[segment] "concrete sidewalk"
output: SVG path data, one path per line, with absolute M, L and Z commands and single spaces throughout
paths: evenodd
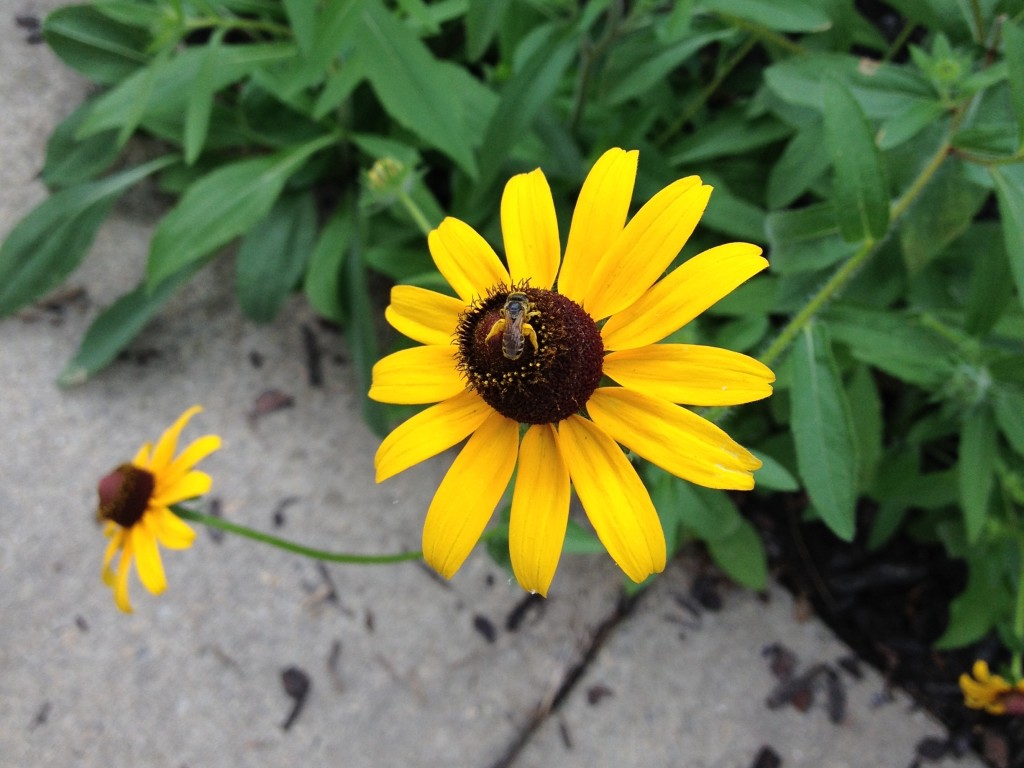
M 815 620 L 797 622 L 789 594 L 773 585 L 764 596 L 726 588 L 721 611 L 707 611 L 689 596 L 698 565 L 680 559 L 632 609 L 622 614 L 621 575 L 608 557 L 565 558 L 547 601 L 530 600 L 479 550 L 450 584 L 416 564 L 376 567 L 327 566 L 233 537 L 216 538 L 203 529 L 191 550 L 163 553 L 170 588 L 157 599 L 133 582 L 134 615 L 121 615 L 98 576 L 105 542 L 93 518 L 96 481 L 195 402 L 205 406 L 184 437 L 217 432 L 226 445 L 202 466 L 215 477 L 214 496 L 224 517 L 307 543 L 365 553 L 417 547 L 426 506 L 451 457 L 443 457 L 378 486 L 372 480 L 376 440 L 363 425 L 344 342 L 321 327 L 298 297 L 270 327 L 244 321 L 232 296 L 233 264 L 223 258 L 182 291 L 118 362 L 84 387 L 61 392 L 53 383 L 94 315 L 140 279 L 152 226 L 153 202 L 137 199 L 105 224 L 90 258 L 68 283 L 84 292 L 57 309 L 35 309 L 0 323 L 0 516 L 0 766 L 231 768 L 235 766 L 614 767 L 647 766 L 820 768 L 910 766 L 919 741 L 944 731 L 864 665 L 859 679 L 836 664 L 851 653 Z M 49 130 L 78 103 L 86 88 L 42 46 L 29 44 L 12 17 L 57 5 L 24 0 L 0 21 L 0 235 L 46 194 L 36 179 Z M 778 684 L 763 650 L 774 644 L 795 654 L 799 672 L 821 662 L 847 698 L 841 722 L 831 722 L 823 690 L 808 713 L 765 705 Z M 281 673 L 299 667 L 312 683 L 304 707 L 287 730 L 282 727 L 292 708 Z M 308 382 L 303 339 L 312 335 L 325 363 L 321 387 Z M 294 399 L 293 407 L 252 418 L 258 396 L 274 389 Z M 935 767 L 983 765 L 974 757 L 926 764 Z

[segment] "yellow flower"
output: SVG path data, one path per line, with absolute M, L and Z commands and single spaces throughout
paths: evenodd
M 197 463 L 221 446 L 220 438 L 214 434 L 199 437 L 174 458 L 180 433 L 192 416 L 202 410 L 198 405 L 184 412 L 171 427 L 166 430 L 152 449 L 149 443 L 144 444 L 130 463 L 121 465 L 99 482 L 98 519 L 105 521 L 104 535 L 111 539 L 104 555 L 102 571 L 103 582 L 112 588 L 116 605 L 126 613 L 132 610 L 128 597 L 128 577 L 132 559 L 136 561 L 140 580 L 145 588 L 153 594 L 160 594 L 166 589 L 166 581 L 157 542 L 170 549 L 186 549 L 192 544 L 196 534 L 170 510 L 168 506 L 209 492 L 212 481 L 208 474 L 193 470 Z M 119 553 L 116 574 L 111 567 L 111 561 Z
M 965 673 L 960 676 L 959 683 L 965 699 L 965 705 L 970 708 L 983 709 L 992 714 L 997 715 L 1009 714 L 1014 715 L 1024 715 L 1024 679 L 1012 684 L 999 675 L 992 675 L 986 662 L 978 659 L 974 664 L 972 669 L 973 677 Z
M 428 510 L 423 531 L 424 558 L 441 574 L 450 579 L 475 546 L 518 465 L 509 528 L 510 556 L 516 578 L 524 589 L 546 595 L 560 556 L 567 524 L 571 484 L 606 550 L 635 583 L 665 568 L 665 537 L 648 492 L 619 444 L 679 477 L 712 488 L 750 489 L 759 461 L 716 426 L 678 405 L 715 406 L 741 404 L 769 396 L 774 376 L 763 364 L 739 353 L 697 345 L 657 344 L 768 265 L 757 246 L 733 242 L 696 255 L 659 281 L 696 226 L 712 191 L 695 176 L 678 180 L 656 194 L 627 223 L 639 153 L 612 148 L 599 159 L 584 182 L 574 213 L 563 259 L 551 191 L 540 169 L 513 177 L 505 187 L 500 210 L 507 268 L 483 238 L 465 222 L 448 217 L 427 238 L 431 256 L 458 298 L 411 286 L 395 286 L 385 317 L 399 332 L 422 344 L 387 356 L 374 366 L 370 398 L 396 404 L 435 404 L 398 426 L 383 442 L 374 458 L 378 483 L 469 438 L 439 487 Z M 619 386 L 601 384 L 604 376 Z

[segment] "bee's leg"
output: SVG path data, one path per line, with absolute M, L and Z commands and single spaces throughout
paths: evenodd
M 537 336 L 536 332 L 530 323 L 524 322 L 522 326 L 524 337 L 530 340 L 535 354 L 539 348 Z
M 506 320 L 503 318 L 499 318 L 492 327 L 485 339 L 485 343 L 489 341 L 493 338 L 499 335 L 504 331 L 506 324 Z

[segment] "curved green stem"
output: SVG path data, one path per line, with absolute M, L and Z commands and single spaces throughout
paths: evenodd
M 331 562 L 368 565 L 377 564 L 389 564 L 422 559 L 422 551 L 407 551 L 387 554 L 369 555 L 334 552 L 306 546 L 241 525 L 208 515 L 174 504 L 171 508 L 174 513 L 183 519 L 198 523 L 270 545 L 290 552 L 314 559 Z
M 832 276 L 797 314 L 793 316 L 780 333 L 759 358 L 764 363 L 770 366 L 788 347 L 805 326 L 852 278 L 863 264 L 873 255 L 884 240 L 867 239 L 861 246 Z M 889 230 L 917 198 L 949 154 L 950 144 L 948 137 L 940 146 L 926 165 L 900 198 L 891 206 Z
M 435 227 L 431 225 L 423 213 L 421 209 L 405 190 L 400 189 L 397 193 L 398 198 L 424 235 L 428 236 Z

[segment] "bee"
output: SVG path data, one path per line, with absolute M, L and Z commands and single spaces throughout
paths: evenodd
M 501 316 L 493 326 L 486 337 L 485 342 L 500 334 L 502 335 L 502 350 L 505 357 L 510 360 L 518 360 L 522 354 L 526 339 L 530 340 L 535 354 L 538 350 L 538 343 L 536 331 L 529 322 L 530 318 L 541 316 L 540 312 L 535 309 L 526 294 L 519 291 L 510 292 L 501 311 Z

